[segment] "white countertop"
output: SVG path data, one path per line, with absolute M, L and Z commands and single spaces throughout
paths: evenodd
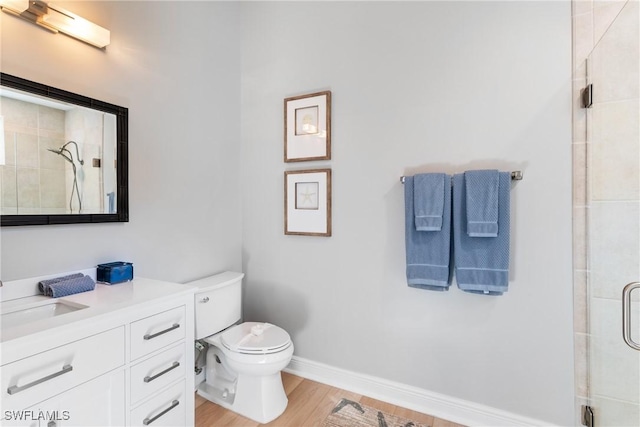
M 81 293 L 57 299 L 58 301 L 80 304 L 88 307 L 79 310 L 49 318 L 32 321 L 10 328 L 3 328 L 0 342 L 4 343 L 37 334 L 53 332 L 54 328 L 59 333 L 61 328 L 71 325 L 96 320 L 104 316 L 111 315 L 120 310 L 132 308 L 137 305 L 153 302 L 160 302 L 164 299 L 168 300 L 182 295 L 195 293 L 197 288 L 187 285 L 142 278 L 136 278 L 132 281 L 113 285 L 97 284 L 95 290 Z M 40 295 L 32 295 L 6 301 L 0 303 L 0 314 L 30 303 L 54 299 Z

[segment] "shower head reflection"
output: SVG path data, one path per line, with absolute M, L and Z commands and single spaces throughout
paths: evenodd
M 78 144 L 74 141 L 69 141 L 63 145 L 57 150 L 48 148 L 47 150 L 58 155 L 62 157 L 71 164 L 73 172 L 74 177 L 71 194 L 70 198 L 69 203 L 70 212 L 73 212 L 73 208 L 72 204 L 74 193 L 75 192 L 77 196 L 78 202 L 78 212 L 80 213 L 82 210 L 82 202 L 78 186 L 77 177 L 77 168 L 72 153 L 69 149 L 65 148 L 72 143 L 75 147 L 76 155 L 76 160 L 80 165 L 84 165 L 84 161 L 80 157 Z

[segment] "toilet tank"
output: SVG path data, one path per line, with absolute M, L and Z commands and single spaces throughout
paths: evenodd
M 187 285 L 194 286 L 198 288 L 195 294 L 195 339 L 201 339 L 219 332 L 232 325 L 241 319 L 241 284 L 244 273 L 227 271 L 222 273 L 186 283 Z

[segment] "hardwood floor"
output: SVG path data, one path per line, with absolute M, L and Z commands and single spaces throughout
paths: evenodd
M 283 383 L 289 402 L 286 410 L 280 417 L 265 426 L 279 426 L 306 427 L 321 426 L 323 421 L 342 398 L 346 398 L 381 410 L 386 412 L 434 427 L 463 427 L 461 425 L 403 408 L 387 403 L 283 372 Z M 256 422 L 225 409 L 196 395 L 196 406 L 195 423 L 196 427 L 216 427 L 220 426 L 241 427 L 255 427 L 261 425 Z

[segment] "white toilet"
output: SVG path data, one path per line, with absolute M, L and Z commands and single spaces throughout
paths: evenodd
M 293 355 L 294 347 L 289 335 L 285 330 L 267 323 L 249 322 L 237 324 L 241 319 L 241 285 L 244 274 L 235 272 L 226 272 L 188 283 L 199 288 L 195 295 L 195 339 L 204 341 L 209 344 L 206 357 L 205 381 L 198 385 L 197 393 L 208 400 L 262 424 L 268 423 L 282 414 L 286 408 L 288 401 L 282 383 L 281 372 L 289 363 Z

